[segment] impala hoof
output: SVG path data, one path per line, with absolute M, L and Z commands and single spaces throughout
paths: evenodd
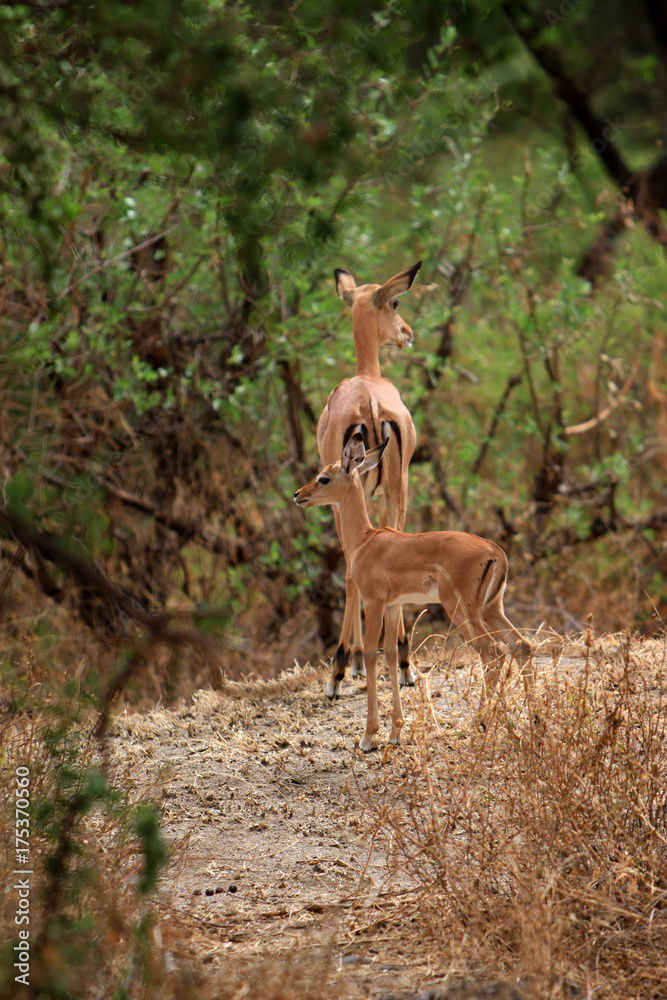
M 389 744 L 396 746 L 400 745 L 401 741 L 400 737 L 401 731 L 404 725 L 404 719 L 402 716 L 392 722 L 389 739 Z
M 363 655 L 360 651 L 355 651 L 352 658 L 351 676 L 358 679 L 366 676 L 366 670 Z
M 340 695 L 341 681 L 330 678 L 325 687 L 325 694 L 332 701 Z
M 407 668 L 403 667 L 399 667 L 399 685 L 402 687 L 406 686 L 410 687 L 414 687 L 416 682 L 416 676 L 412 668 L 409 664 Z
M 484 733 L 486 732 L 489 724 L 490 709 L 487 703 L 486 705 L 480 707 L 475 717 L 475 720 L 480 731 Z

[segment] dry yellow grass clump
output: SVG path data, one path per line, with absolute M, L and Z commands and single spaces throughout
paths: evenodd
M 392 871 L 405 873 L 421 891 L 420 918 L 424 932 L 437 941 L 442 964 L 483 978 L 501 973 L 522 980 L 531 997 L 560 996 L 571 982 L 587 997 L 657 998 L 667 996 L 667 703 L 665 699 L 665 641 L 640 642 L 625 636 L 594 643 L 589 635 L 581 644 L 583 655 L 575 670 L 561 675 L 556 654 L 551 671 L 543 665 L 539 722 L 528 718 L 520 685 L 506 687 L 485 730 L 475 728 L 473 716 L 453 726 L 424 686 L 415 714 L 411 744 L 372 768 L 374 779 L 363 794 L 364 821 L 375 844 L 384 844 Z

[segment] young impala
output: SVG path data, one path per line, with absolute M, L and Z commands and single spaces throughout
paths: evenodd
M 382 422 L 388 422 L 392 429 L 391 443 L 373 476 L 366 476 L 362 486 L 367 503 L 373 495 L 378 494 L 380 525 L 403 529 L 407 507 L 408 468 L 416 443 L 416 434 L 410 414 L 394 385 L 380 375 L 379 348 L 384 345 L 407 346 L 413 343 L 413 332 L 398 313 L 398 297 L 409 289 L 421 265 L 420 261 L 382 285 L 368 284 L 357 286 L 351 273 L 343 269 L 334 271 L 338 295 L 351 307 L 356 359 L 356 375 L 338 385 L 330 395 L 317 425 L 317 442 L 321 463 L 328 464 L 337 460 L 353 432 L 359 428 L 366 446 L 379 444 Z M 346 563 L 346 595 L 345 608 L 336 660 L 325 692 L 332 699 L 338 694 L 350 656 L 350 634 L 354 628 L 352 674 L 357 677 L 364 673 L 360 603 L 358 590 L 350 569 L 351 563 L 341 529 L 339 511 L 334 507 L 334 516 Z M 409 646 L 404 627 L 402 613 L 399 608 L 398 645 L 400 656 L 400 684 L 414 684 L 414 674 L 409 662 Z
M 342 459 L 323 468 L 316 478 L 293 494 L 298 507 L 333 505 L 351 577 L 363 601 L 366 623 L 363 653 L 367 671 L 368 708 L 366 729 L 360 748 L 368 750 L 379 727 L 376 688 L 376 658 L 383 620 L 385 626 L 384 651 L 391 678 L 393 707 L 390 743 L 399 743 L 403 719 L 399 687 L 397 646 L 400 610 L 403 604 L 441 603 L 453 623 L 464 631 L 481 656 L 484 668 L 483 707 L 496 683 L 503 659 L 493 640 L 500 639 L 516 657 L 527 683 L 532 708 L 534 681 L 531 648 L 504 614 L 503 599 L 508 569 L 507 559 L 499 545 L 475 535 L 454 531 L 444 531 L 409 534 L 388 527 L 372 528 L 368 515 L 360 476 L 378 466 L 386 449 L 391 447 L 392 429 L 388 422 L 382 425 L 383 442 L 366 452 L 362 430 L 356 428 L 342 450 Z

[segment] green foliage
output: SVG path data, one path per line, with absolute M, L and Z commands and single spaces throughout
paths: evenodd
M 140 874 L 137 887 L 139 894 L 146 895 L 155 889 L 160 875 L 167 861 L 167 850 L 161 833 L 160 816 L 155 807 L 147 804 L 140 804 L 136 809 L 133 825 L 134 830 L 138 837 L 144 858 L 144 866 Z
M 15 826 L 13 786 L 17 769 L 28 775 L 29 823 L 27 830 L 30 876 L 30 981 L 42 996 L 83 996 L 88 986 L 103 977 L 109 984 L 123 982 L 122 963 L 147 963 L 145 907 L 157 889 L 167 858 L 159 810 L 149 801 L 132 802 L 121 780 L 111 777 L 90 737 L 90 707 L 100 707 L 93 674 L 85 683 L 68 684 L 60 692 L 48 684 L 31 684 L 23 667 L 3 662 L 0 680 L 4 692 L 11 690 L 15 722 L 5 744 L 2 762 L 2 781 L 8 791 L 1 821 L 5 833 Z M 13 981 L 15 956 L 10 946 L 0 957 L 0 982 L 5 987 Z M 12 945 L 17 941 L 12 908 L 7 906 L 2 937 Z M 136 858 L 137 878 L 128 880 L 126 866 L 119 863 L 121 855 Z M 118 908 L 121 902 L 128 935 L 117 936 Z M 14 848 L 6 855 L 6 883 L 11 886 Z

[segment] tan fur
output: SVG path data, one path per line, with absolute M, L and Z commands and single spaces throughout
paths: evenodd
M 465 532 L 445 531 L 408 534 L 389 527 L 373 528 L 368 517 L 360 475 L 373 469 L 381 459 L 388 441 L 366 452 L 359 433 L 346 444 L 340 461 L 326 466 L 317 477 L 293 495 L 299 507 L 330 505 L 337 511 L 343 545 L 351 577 L 363 601 L 366 623 L 363 653 L 367 672 L 368 705 L 367 724 L 361 747 L 368 750 L 379 727 L 375 672 L 377 649 L 383 622 L 385 626 L 384 653 L 389 667 L 393 696 L 393 709 L 390 742 L 398 744 L 404 719 L 400 697 L 397 648 L 400 609 L 404 603 L 441 603 L 453 623 L 462 630 L 480 653 L 484 667 L 483 707 L 496 684 L 502 661 L 494 642 L 496 638 L 508 646 L 525 676 L 532 708 L 534 681 L 531 648 L 505 615 L 503 605 L 508 566 L 504 551 L 495 543 Z
M 364 492 L 367 503 L 375 492 L 378 496 L 380 524 L 401 529 L 404 525 L 407 508 L 408 468 L 416 443 L 416 434 L 410 414 L 395 386 L 380 375 L 379 348 L 384 345 L 403 347 L 413 344 L 413 332 L 397 311 L 397 297 L 409 289 L 421 264 L 419 263 L 393 277 L 383 285 L 369 284 L 358 286 L 350 272 L 340 269 L 335 272 L 337 293 L 351 307 L 356 359 L 356 375 L 338 385 L 330 395 L 317 425 L 317 443 L 321 461 L 326 464 L 335 461 L 341 455 L 346 431 L 353 426 L 366 427 L 369 446 L 380 444 L 382 423 L 387 422 L 396 429 L 382 465 L 381 478 L 368 476 L 364 481 Z M 362 673 L 361 645 L 362 638 L 359 594 L 349 571 L 349 559 L 342 538 L 338 512 L 334 513 L 346 563 L 346 601 L 339 648 L 342 658 L 334 667 L 327 691 L 331 698 L 338 693 L 350 647 L 350 635 L 353 629 L 353 672 Z M 407 683 L 413 682 L 412 672 L 405 668 L 402 672 Z M 404 643 L 406 635 L 400 615 L 399 638 Z

